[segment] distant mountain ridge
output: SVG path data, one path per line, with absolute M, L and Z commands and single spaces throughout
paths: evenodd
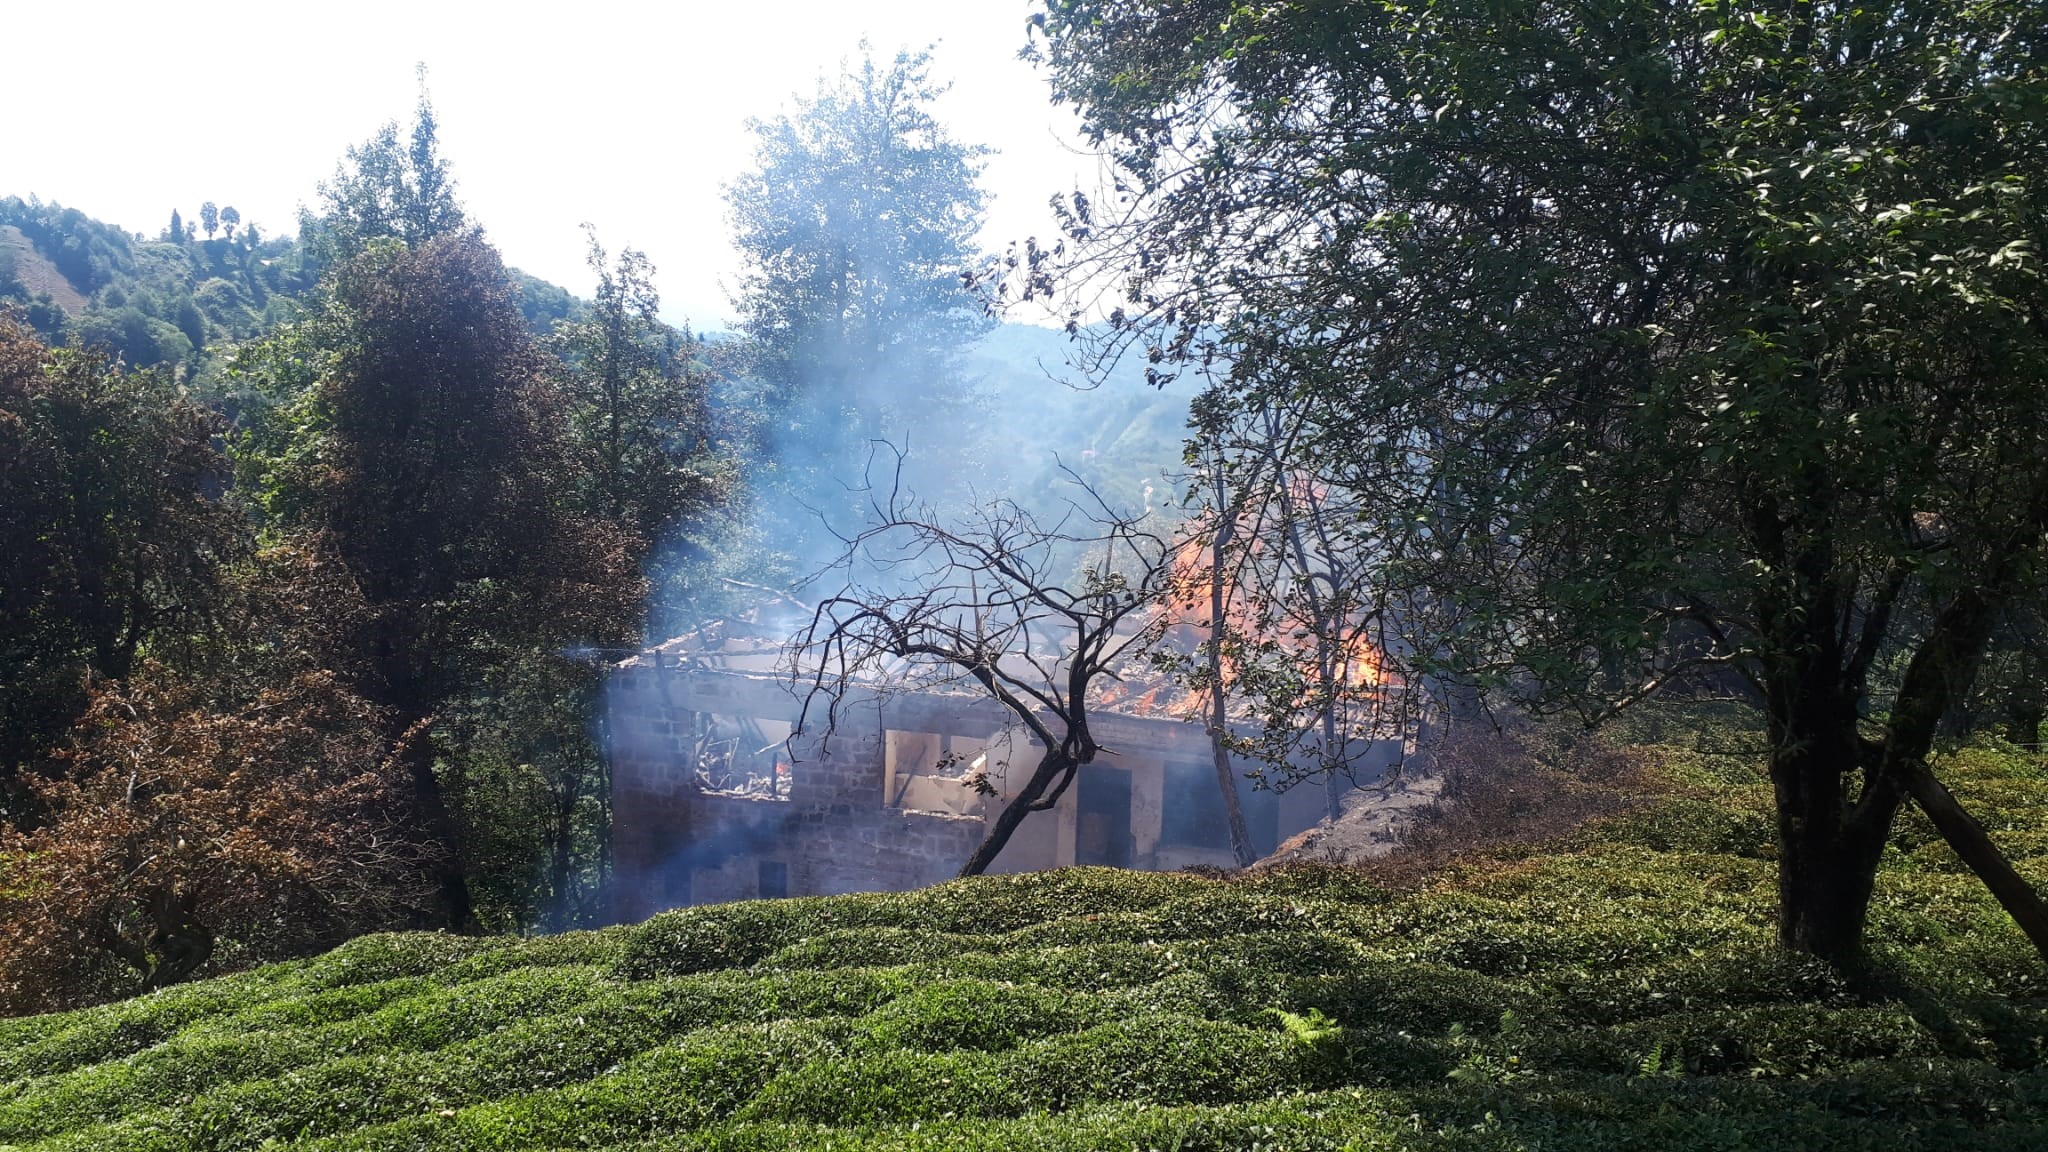
M 168 226 L 153 240 L 55 203 L 0 197 L 0 302 L 24 307 L 32 324 L 52 343 L 73 339 L 106 347 L 133 367 L 171 365 L 193 380 L 205 376 L 223 348 L 264 333 L 291 315 L 294 302 L 317 283 L 321 268 L 296 237 L 265 237 L 251 228 L 207 238 L 181 224 L 176 236 Z M 970 348 L 962 364 L 1005 448 L 969 465 L 982 481 L 1036 503 L 1059 498 L 1071 469 L 1128 509 L 1163 509 L 1173 502 L 1171 472 L 1177 470 L 1186 429 L 1189 386 L 1177 383 L 1161 390 L 1145 383 L 1143 361 L 1133 357 L 1098 378 L 1072 363 L 1079 346 L 1061 329 L 1004 323 Z M 588 304 L 563 288 L 512 268 L 510 275 L 528 326 L 545 335 L 555 321 L 579 315 Z
M 255 227 L 218 229 L 207 236 L 177 220 L 152 239 L 52 202 L 0 196 L 0 302 L 22 306 L 34 327 L 53 343 L 71 339 L 104 346 L 132 366 L 174 365 L 195 377 L 205 369 L 211 349 L 262 334 L 290 315 L 291 303 L 318 283 L 320 265 L 295 236 L 264 237 Z M 516 270 L 510 271 L 523 314 L 536 332 L 545 332 L 555 320 L 575 315 L 584 305 L 567 290 Z

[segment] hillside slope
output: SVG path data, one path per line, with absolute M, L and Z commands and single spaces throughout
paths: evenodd
M 521 940 L 382 935 L 324 955 L 79 1013 L 0 1023 L 0 1147 L 47 1149 L 313 1149 L 778 1148 L 2022 1149 L 2048 1147 L 2048 990 L 2025 942 L 1921 822 L 1907 820 L 1883 874 L 1873 917 L 1885 992 L 1852 989 L 1827 969 L 1773 952 L 1767 796 L 1747 760 L 1694 753 L 1694 733 L 1678 731 L 1649 757 L 1667 796 L 1537 854 L 1526 850 L 1441 873 L 1417 888 L 1387 888 L 1359 873 L 1297 868 L 1240 880 L 1089 870 L 956 882 L 916 893 L 732 904 L 670 913 L 633 928 Z M 2048 781 L 2038 760 L 1978 749 L 1944 769 L 2038 882 L 2048 878 Z
M 219 237 L 185 233 L 151 240 L 57 204 L 0 195 L 0 305 L 24 306 L 33 325 L 52 342 L 68 339 L 103 346 L 134 367 L 181 363 L 195 376 L 204 369 L 210 350 L 262 334 L 293 313 L 288 303 L 310 292 L 321 271 L 318 260 L 293 236 L 264 237 L 253 228 Z M 522 312 L 535 333 L 546 333 L 554 321 L 576 314 L 583 304 L 563 289 L 515 269 L 509 270 Z
M 27 303 L 45 296 L 66 314 L 74 316 L 83 312 L 89 302 L 63 275 L 56 265 L 35 248 L 31 240 L 15 224 L 0 225 L 0 293 Z

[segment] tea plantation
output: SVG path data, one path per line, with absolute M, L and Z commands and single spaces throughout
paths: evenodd
M 1301 869 L 1236 880 L 1092 870 L 958 882 L 915 893 L 736 904 L 678 912 L 615 930 L 520 940 L 404 935 L 364 938 L 328 954 L 65 1015 L 0 1022 L 0 1148 L 128 1152 L 285 1147 L 328 1150 L 665 1149 L 2010 1149 L 2048 1149 L 2048 972 L 1921 819 L 1902 822 L 1872 913 L 1876 973 L 1852 985 L 1827 968 L 1774 953 L 1768 795 L 1748 764 L 1675 746 L 1655 751 L 1662 798 L 1536 851 L 1498 852 L 1402 888 L 1338 869 Z M 2036 883 L 2048 880 L 2048 772 L 2010 749 L 1974 749 L 1942 771 Z

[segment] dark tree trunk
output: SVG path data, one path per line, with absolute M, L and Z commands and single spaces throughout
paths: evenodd
M 2007 729 L 2006 738 L 2013 744 L 2032 747 L 2040 742 L 2040 731 L 2044 718 L 2048 718 L 2048 708 L 2044 708 L 2043 701 L 2037 698 L 2011 701 L 2007 707 Z
M 618 922 L 613 885 L 613 794 L 609 750 L 612 746 L 607 709 L 601 706 L 596 709 L 600 734 L 598 747 L 606 752 L 598 757 L 597 802 L 599 811 L 595 850 L 595 872 L 590 920 L 592 926 L 610 925 Z
M 2007 739 L 2016 745 L 2033 746 L 2040 742 L 2040 728 L 2048 713 L 2048 688 L 2043 684 L 2048 678 L 2048 659 L 2041 654 L 2038 642 L 2024 642 L 2018 657 L 2019 667 L 2015 682 L 2006 694 L 2003 708 Z
M 1228 730 L 1227 691 L 1221 677 L 1220 634 L 1212 642 L 1209 709 L 1210 739 L 1215 776 L 1224 804 L 1227 825 L 1234 858 L 1239 867 L 1249 867 L 1257 858 L 1245 820 L 1227 742 Z
M 426 720 L 421 720 L 409 726 L 397 739 L 397 754 L 413 783 L 422 827 L 438 852 L 431 871 L 439 896 L 441 926 L 455 932 L 469 932 L 475 928 L 473 905 L 467 882 L 457 830 L 434 770 L 434 758 Z
M 1859 735 L 1855 698 L 1873 649 L 1869 637 L 1857 647 L 1860 657 L 1845 663 L 1839 639 L 1810 629 L 1810 622 L 1835 618 L 1835 603 L 1826 599 L 1786 618 L 1794 621 L 1783 651 L 1796 654 L 1767 685 L 1780 845 L 1781 940 L 1785 946 L 1847 966 L 1860 961 L 1862 930 L 1879 860 L 1898 807 L 1910 793 L 2048 958 L 2048 914 L 2031 888 L 2012 870 L 1978 826 L 1928 771 L 1924 762 L 1940 726 L 1961 705 L 1985 648 L 1996 601 L 1996 580 L 1959 596 L 1942 609 L 1906 668 L 1881 741 Z M 1846 785 L 1860 776 L 1862 793 L 1851 800 Z
M 550 875 L 552 898 L 549 921 L 554 931 L 566 930 L 571 920 L 572 841 L 576 795 L 574 789 L 565 785 L 557 789 L 552 835 Z
M 1016 829 L 1031 812 L 1050 807 L 1064 790 L 1079 767 L 1061 746 L 1048 749 L 1024 787 L 1003 809 L 983 840 L 959 871 L 961 877 L 981 875 L 993 864 Z
M 1234 858 L 1240 868 L 1250 867 L 1257 859 L 1244 818 L 1228 747 L 1228 688 L 1224 675 L 1223 647 L 1226 640 L 1228 594 L 1225 585 L 1224 565 L 1227 557 L 1226 549 L 1234 533 L 1234 524 L 1220 525 L 1212 549 L 1209 586 L 1210 634 L 1208 656 L 1209 721 L 1213 766 L 1225 808 L 1227 828 Z
M 213 931 L 196 917 L 196 899 L 162 888 L 144 898 L 142 910 L 147 918 L 147 942 L 123 935 L 110 912 L 103 913 L 97 927 L 97 943 L 134 969 L 142 979 L 141 992 L 155 991 L 189 979 L 213 954 L 216 942 Z
M 1844 966 L 1855 966 L 1862 956 L 1864 926 L 1874 885 L 1877 854 L 1861 847 L 1847 822 L 1815 810 L 1802 819 L 1781 808 L 1779 816 L 1779 937 L 1781 946 Z
M 1915 763 L 1904 768 L 1906 788 L 1962 860 L 1980 878 L 2037 949 L 2044 961 L 2048 961 L 2048 908 L 2029 882 L 2017 873 L 1982 828 L 1923 764 Z
M 166 896 L 155 902 L 152 914 L 155 921 L 150 950 L 156 960 L 144 982 L 144 991 L 165 988 L 190 978 L 213 954 L 216 941 L 213 931 L 196 917 L 196 902 L 188 896 L 182 898 Z
M 1861 963 L 1863 932 L 1878 863 L 1900 800 L 1895 789 L 1884 786 L 1853 798 L 1849 793 L 1852 780 L 1871 780 L 1879 760 L 1857 733 L 1854 709 L 1831 680 L 1809 666 L 1809 679 L 1788 692 L 1782 684 L 1773 693 L 1771 776 L 1775 792 L 1779 864 L 1779 937 L 1781 946 L 1849 968 Z
M 1343 816 L 1343 798 L 1348 785 L 1355 781 L 1355 777 L 1346 776 L 1344 785 L 1339 783 L 1339 773 L 1332 771 L 1324 774 L 1326 820 L 1334 826 Z M 1321 723 L 1325 750 L 1334 749 L 1337 743 L 1336 719 L 1334 712 L 1334 702 L 1326 701 L 1322 712 Z M 1324 673 L 1326 686 L 1333 680 L 1326 662 Z
M 1223 799 L 1233 855 L 1239 867 L 1249 867 L 1258 859 L 1246 824 L 1229 751 L 1225 741 L 1225 730 L 1220 701 L 1212 718 L 1211 742 L 1213 762 L 1218 786 Z

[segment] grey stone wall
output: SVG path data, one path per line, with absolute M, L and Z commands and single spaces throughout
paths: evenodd
M 776 799 L 705 792 L 698 788 L 688 755 L 692 705 L 710 703 L 684 685 L 674 669 L 637 662 L 621 667 L 610 685 L 608 713 L 612 748 L 615 881 L 618 912 L 630 921 L 682 903 L 704 903 L 761 896 L 764 877 L 779 874 L 788 896 L 910 889 L 951 878 L 982 838 L 983 824 L 979 818 L 895 810 L 883 807 L 885 759 L 879 720 L 871 732 L 847 725 L 823 742 L 799 743 L 785 796 Z M 758 697 L 743 697 L 725 704 L 762 718 L 783 720 L 775 694 L 763 687 Z
M 704 670 L 658 648 L 615 669 L 608 698 L 613 776 L 615 877 L 619 914 L 634 920 L 668 907 L 781 894 L 793 896 L 915 888 L 951 878 L 984 836 L 984 816 L 889 808 L 888 731 L 986 738 L 1005 720 L 999 704 L 970 696 L 911 694 L 844 701 L 830 739 L 795 742 L 787 790 L 776 798 L 701 791 L 690 759 L 698 712 L 787 724 L 798 721 L 804 702 L 774 677 Z M 1067 791 L 1054 810 L 1027 818 L 991 870 L 1004 873 L 1098 862 L 1153 869 L 1231 863 L 1207 736 L 1200 725 L 1106 712 L 1090 719 L 1107 755 L 1082 771 L 1110 784 L 1109 799 L 1083 816 L 1079 809 L 1089 781 Z M 1320 820 L 1329 794 L 1318 782 L 1279 795 L 1241 793 L 1256 838 L 1265 849 Z M 1392 742 L 1358 765 L 1364 783 L 1400 754 Z M 1105 814 L 1129 834 L 1103 835 Z M 1098 841 L 1117 845 L 1112 859 L 1100 859 Z M 813 732 L 825 726 L 815 712 L 805 724 Z

